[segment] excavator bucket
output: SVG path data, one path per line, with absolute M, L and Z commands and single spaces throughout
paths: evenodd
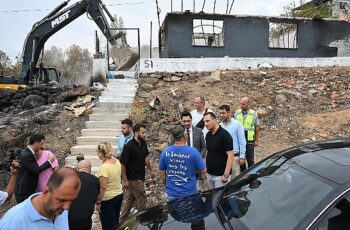
M 126 71 L 130 69 L 131 67 L 135 65 L 139 58 L 139 55 L 135 52 L 129 47 L 124 45 L 120 45 L 122 46 L 114 46 L 111 48 L 110 55 L 116 64 L 117 68 L 115 69 L 121 71 Z

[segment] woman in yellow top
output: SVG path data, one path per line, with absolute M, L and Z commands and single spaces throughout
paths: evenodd
M 112 156 L 113 150 L 110 144 L 105 142 L 103 142 L 98 145 L 97 152 L 99 159 L 103 162 L 101 166 L 96 175 L 99 179 L 100 183 L 100 193 L 96 205 L 96 209 L 99 213 L 102 226 L 102 230 L 109 230 L 113 229 L 118 225 L 119 221 L 119 215 L 122 203 L 123 197 L 122 187 L 121 180 L 121 167 L 120 163 L 117 159 Z

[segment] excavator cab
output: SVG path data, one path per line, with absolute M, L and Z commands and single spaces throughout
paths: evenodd
M 37 84 L 47 84 L 52 82 L 59 83 L 60 73 L 56 68 L 52 67 L 39 67 L 41 66 L 37 67 L 36 66 L 35 73 L 37 81 Z

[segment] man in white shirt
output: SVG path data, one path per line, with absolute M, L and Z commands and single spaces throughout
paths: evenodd
M 196 148 L 201 154 L 203 160 L 205 158 L 206 150 L 205 142 L 204 138 L 202 134 L 202 130 L 200 128 L 194 127 L 192 125 L 192 116 L 190 112 L 185 111 L 181 113 L 181 123 L 185 128 L 189 138 L 188 139 L 187 143 L 186 143 L 188 146 Z
M 212 110 L 205 107 L 205 99 L 203 96 L 199 96 L 194 99 L 194 105 L 195 109 L 191 111 L 192 119 L 192 125 L 195 127 L 201 128 L 203 133 L 204 138 L 209 130 L 205 127 L 203 119 L 203 115 L 207 112 L 211 112 L 215 113 Z

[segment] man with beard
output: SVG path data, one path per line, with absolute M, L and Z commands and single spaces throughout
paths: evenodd
M 56 158 L 54 154 L 48 155 L 47 161 L 39 166 L 36 160 L 35 155 L 42 147 L 44 143 L 45 137 L 41 134 L 34 134 L 29 138 L 29 143 L 26 148 L 22 151 L 19 159 L 20 167 L 19 175 L 18 175 L 16 183 L 15 197 L 17 202 L 18 203 L 22 202 L 35 192 L 38 182 L 39 174 L 45 170 L 53 166 L 52 164 Z
M 147 199 L 144 185 L 145 177 L 145 165 L 149 169 L 151 178 L 154 179 L 154 174 L 148 157 L 149 153 L 145 140 L 146 134 L 146 127 L 141 124 L 136 124 L 133 129 L 134 134 L 134 138 L 126 144 L 123 150 L 120 161 L 121 163 L 121 173 L 123 184 L 124 191 L 123 196 L 123 202 L 120 217 L 120 223 L 122 223 L 128 216 L 131 209 L 137 200 L 137 206 L 138 210 L 143 210 L 146 206 Z
M 0 221 L 0 229 L 8 230 L 41 229 L 47 230 L 52 229 L 69 230 L 68 221 L 68 211 L 73 201 L 78 195 L 81 185 L 79 177 L 76 171 L 71 168 L 60 168 L 52 174 L 43 192 L 41 193 L 35 193 L 23 202 L 15 206 L 8 211 Z
M 122 135 L 119 135 L 118 140 L 117 158 L 119 159 L 122 153 L 124 147 L 133 137 L 133 129 L 132 131 L 133 122 L 129 119 L 128 118 L 121 121 L 121 129 Z

